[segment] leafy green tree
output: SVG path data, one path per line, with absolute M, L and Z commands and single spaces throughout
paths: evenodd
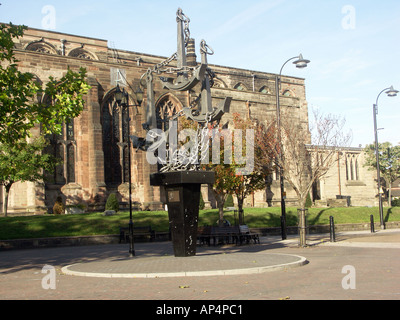
M 28 131 L 32 126 L 31 122 L 33 115 L 36 111 L 29 103 L 35 96 L 39 89 L 39 85 L 34 80 L 34 75 L 29 73 L 21 73 L 17 68 L 17 60 L 14 55 L 14 44 L 13 39 L 21 37 L 26 27 L 22 26 L 0 24 L 0 29 L 0 103 L 0 142 L 19 140 L 28 135 Z
M 40 124 L 41 135 L 52 134 L 61 134 L 64 123 L 68 123 L 82 112 L 84 104 L 83 96 L 89 91 L 90 87 L 85 80 L 87 71 L 81 67 L 78 73 L 68 69 L 61 79 L 49 78 L 44 89 L 32 73 L 24 73 L 18 70 L 18 61 L 15 56 L 14 47 L 14 40 L 22 37 L 26 26 L 18 26 L 11 24 L 0 24 L 0 184 L 5 185 L 5 192 L 4 213 L 7 214 L 8 196 L 11 186 L 17 181 L 37 181 L 43 179 L 43 170 L 51 170 L 56 164 L 55 159 L 42 152 L 46 144 L 44 138 L 38 138 L 29 143 L 27 139 L 31 137 L 31 129 Z
M 87 93 L 90 87 L 85 81 L 86 71 L 83 67 L 77 72 L 68 69 L 65 76 L 58 80 L 51 76 L 44 89 L 32 73 L 24 73 L 18 70 L 18 61 L 15 56 L 13 40 L 22 37 L 26 26 L 18 26 L 11 24 L 0 24 L 0 143 L 11 143 L 28 137 L 32 128 L 37 124 L 41 124 L 43 133 L 60 133 L 63 124 L 78 116 L 83 109 L 84 102 L 83 95 Z M 44 102 L 43 97 L 48 97 Z
M 42 137 L 39 137 L 30 142 L 23 139 L 12 144 L 4 143 L 0 144 L 0 185 L 3 185 L 5 190 L 5 195 L 3 211 L 5 216 L 7 216 L 8 200 L 9 192 L 13 184 L 18 181 L 22 182 L 29 181 L 34 182 L 43 179 L 43 170 L 53 170 L 58 161 L 53 156 L 42 152 L 47 144 L 46 140 Z
M 385 181 L 386 188 L 388 189 L 388 198 L 389 206 L 391 206 L 391 188 L 392 184 L 400 175 L 400 145 L 394 146 L 388 142 L 378 143 L 379 160 L 380 174 Z M 370 170 L 377 170 L 376 154 L 375 150 L 375 144 L 371 144 L 366 146 L 364 150 L 366 154 L 366 160 L 365 165 L 369 167 Z
M 224 209 L 224 205 L 226 200 L 229 193 L 231 193 L 234 187 L 235 179 L 235 170 L 230 165 L 220 164 L 215 165 L 208 165 L 207 168 L 209 170 L 213 170 L 215 173 L 215 181 L 212 187 L 212 190 L 216 199 L 219 212 L 219 219 L 221 226 L 223 223 Z

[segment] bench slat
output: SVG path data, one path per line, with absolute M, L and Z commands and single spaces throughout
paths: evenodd
M 155 237 L 155 232 L 156 231 L 152 230 L 151 226 L 146 226 L 148 227 L 133 227 L 133 234 L 137 236 L 148 236 L 150 237 L 150 241 L 154 241 Z M 129 242 L 129 227 L 120 227 L 120 237 L 119 242 L 121 243 L 122 241 Z
M 219 242 L 226 243 L 230 243 L 230 242 L 242 245 L 244 242 L 249 243 L 252 239 L 256 243 L 260 243 L 259 234 L 250 231 L 249 227 L 246 225 L 239 226 L 213 227 L 207 226 L 198 228 L 198 241 L 202 244 L 207 243 L 209 246 L 212 238 L 215 246 Z

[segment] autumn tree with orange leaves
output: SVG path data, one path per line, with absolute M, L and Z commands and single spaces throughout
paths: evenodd
M 243 205 L 245 198 L 259 190 L 266 189 L 267 176 L 271 173 L 273 164 L 272 157 L 265 157 L 261 158 L 260 156 L 269 152 L 265 146 L 273 145 L 275 140 L 274 132 L 269 131 L 269 130 L 262 132 L 257 122 L 247 118 L 243 119 L 237 112 L 233 116 L 234 129 L 242 131 L 242 142 L 236 154 L 241 154 L 243 158 L 245 153 L 247 156 L 249 153 L 247 149 L 252 147 L 253 151 L 249 154 L 254 158 L 252 160 L 254 165 L 251 172 L 247 172 L 244 174 L 236 175 L 233 179 L 233 192 L 236 196 L 238 204 L 239 218 L 239 224 L 244 224 Z M 244 134 L 248 129 L 252 130 L 253 137 L 254 137 L 252 141 L 248 141 L 248 136 Z M 234 163 L 234 166 L 239 169 L 248 164 L 240 164 Z M 235 147 L 239 146 L 235 143 Z
M 244 224 L 243 208 L 244 200 L 250 195 L 256 191 L 261 190 L 266 188 L 267 175 L 271 172 L 273 162 L 265 157 L 262 159 L 258 156 L 265 155 L 268 151 L 261 152 L 260 147 L 272 145 L 263 140 L 268 139 L 276 140 L 272 133 L 260 134 L 257 122 L 249 119 L 244 119 L 237 113 L 233 113 L 233 126 L 232 130 L 225 131 L 220 125 L 213 134 L 221 141 L 219 151 L 219 162 L 216 163 L 210 160 L 209 164 L 205 165 L 203 169 L 215 171 L 215 182 L 212 187 L 219 211 L 219 220 L 221 225 L 223 222 L 223 214 L 224 204 L 228 194 L 234 194 L 237 199 L 239 218 L 239 224 Z M 228 145 L 227 149 L 224 147 Z

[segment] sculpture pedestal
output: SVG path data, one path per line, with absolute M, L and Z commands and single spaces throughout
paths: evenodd
M 194 256 L 196 253 L 199 204 L 201 184 L 210 184 L 214 183 L 215 177 L 215 173 L 211 171 L 175 171 L 177 172 L 155 173 L 150 175 L 150 185 L 155 186 L 165 186 L 168 209 L 169 220 L 175 257 L 183 257 Z

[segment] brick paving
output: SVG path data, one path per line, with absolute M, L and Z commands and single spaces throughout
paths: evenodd
M 312 245 L 306 248 L 298 248 L 296 239 L 281 240 L 277 237 L 264 237 L 260 245 L 213 247 L 199 247 L 197 258 L 206 260 L 198 262 L 199 268 L 205 271 L 207 264 L 207 258 L 230 256 L 228 260 L 231 268 L 243 267 L 243 261 L 248 264 L 253 257 L 269 256 L 279 257 L 301 256 L 307 259 L 307 264 L 293 268 L 284 268 L 269 272 L 249 274 L 202 276 L 183 276 L 148 278 L 121 278 L 91 277 L 67 275 L 60 270 L 66 266 L 76 264 L 87 267 L 96 266 L 101 267 L 101 262 L 127 263 L 127 245 L 106 245 L 6 251 L 0 252 L 0 296 L 2 300 L 106 300 L 152 300 L 160 303 L 166 300 L 203 300 L 210 301 L 233 300 L 270 300 L 289 299 L 294 300 L 345 299 L 400 300 L 400 230 L 391 231 L 385 230 L 372 235 L 367 233 L 337 234 L 337 243 L 329 243 L 329 235 L 309 236 L 309 241 Z M 154 260 L 153 268 L 162 268 L 164 259 L 175 260 L 177 268 L 186 268 L 179 260 L 191 258 L 174 259 L 170 242 L 161 242 L 159 243 L 135 243 L 136 260 Z M 41 271 L 44 265 L 55 266 L 56 289 L 44 289 L 42 283 L 46 274 Z M 348 265 L 353 266 L 355 271 L 355 289 L 344 289 L 342 283 L 347 274 L 342 269 Z M 121 272 L 126 272 L 126 266 L 121 265 Z M 364 247 L 350 244 L 364 243 Z M 168 269 L 172 272 L 179 269 Z M 105 272 L 110 272 L 103 266 Z

